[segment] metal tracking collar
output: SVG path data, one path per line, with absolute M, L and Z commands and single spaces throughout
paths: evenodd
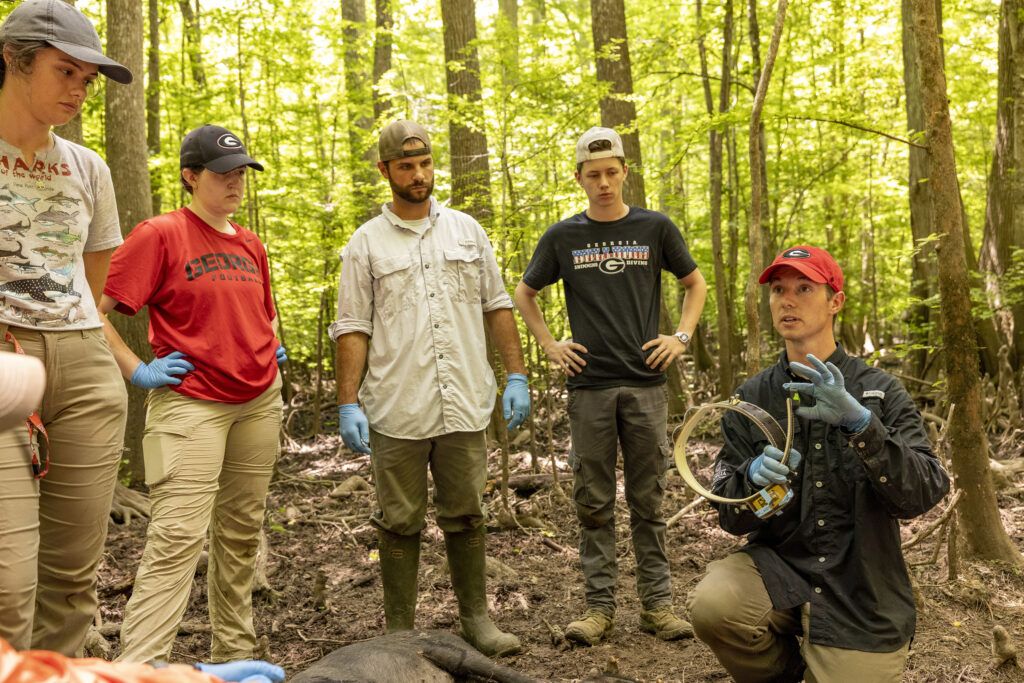
M 787 484 L 772 484 L 745 498 L 726 498 L 708 491 L 694 476 L 690 469 L 686 455 L 686 446 L 693 431 L 705 416 L 716 411 L 731 411 L 739 413 L 756 424 L 773 447 L 783 449 L 782 463 L 787 464 L 791 450 L 794 424 L 791 398 L 787 400 L 787 426 L 785 431 L 767 411 L 751 403 L 734 398 L 730 400 L 706 404 L 695 409 L 684 422 L 675 441 L 674 457 L 677 468 L 684 481 L 693 491 L 712 502 L 746 507 L 760 518 L 765 519 L 777 514 L 793 497 L 793 492 Z

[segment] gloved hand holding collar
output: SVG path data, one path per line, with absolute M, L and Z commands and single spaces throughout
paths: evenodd
M 789 459 L 785 465 L 781 461 L 783 454 L 781 450 L 770 445 L 766 445 L 762 453 L 753 460 L 747 470 L 747 475 L 750 481 L 755 485 L 762 488 L 774 484 L 780 484 L 785 482 L 793 471 L 797 470 L 802 458 L 801 453 L 790 447 Z
M 279 345 L 276 351 L 276 361 L 279 366 L 288 360 L 286 349 L 283 345 Z
M 815 405 L 811 407 L 801 406 L 796 411 L 799 416 L 823 421 L 841 428 L 850 433 L 857 433 L 864 430 L 870 422 L 871 412 L 856 400 L 845 388 L 844 377 L 836 365 L 830 362 L 824 363 L 809 353 L 806 358 L 815 368 L 796 362 L 789 363 L 793 372 L 811 381 L 805 383 L 789 382 L 783 384 L 783 389 L 807 393 L 815 398 Z
M 502 397 L 503 415 L 504 419 L 508 420 L 507 426 L 508 430 L 512 430 L 520 426 L 529 414 L 531 407 L 527 376 L 520 373 L 510 373 L 508 377 L 507 385 Z
M 133 373 L 130 379 L 131 384 L 146 389 L 154 389 L 169 385 L 177 385 L 182 383 L 176 376 L 185 374 L 195 369 L 193 365 L 185 359 L 185 355 L 177 350 L 165 356 L 155 359 L 148 364 L 141 361 Z
M 218 677 L 225 681 L 247 683 L 279 683 L 285 679 L 285 671 L 280 667 L 261 660 L 240 660 L 219 664 L 212 664 L 200 663 L 195 665 L 198 670 Z
M 368 421 L 365 415 L 357 403 L 339 405 L 339 429 L 345 445 L 354 452 L 366 454 L 370 454 Z

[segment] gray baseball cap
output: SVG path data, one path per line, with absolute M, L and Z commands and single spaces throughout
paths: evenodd
M 582 163 L 586 161 L 614 157 L 625 157 L 622 140 L 618 133 L 612 129 L 603 127 L 592 127 L 583 134 L 579 139 L 576 146 L 576 163 Z M 597 145 L 593 143 L 604 143 Z M 593 145 L 595 149 L 591 149 Z
M 80 61 L 96 64 L 100 73 L 119 83 L 130 83 L 134 77 L 128 68 L 104 55 L 99 37 L 92 23 L 78 10 L 63 0 L 25 0 L 10 13 L 0 28 L 0 43 L 12 40 L 32 40 L 43 41 Z
M 424 155 L 432 152 L 428 133 L 423 127 L 414 122 L 406 120 L 399 120 L 388 124 L 381 133 L 378 144 L 379 160 L 383 162 L 404 157 Z M 422 143 L 422 147 L 406 150 L 403 145 L 410 140 L 417 140 Z

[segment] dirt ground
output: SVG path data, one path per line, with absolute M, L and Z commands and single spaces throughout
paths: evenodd
M 327 438 L 305 446 L 294 445 L 283 453 L 271 491 L 268 509 L 268 575 L 271 589 L 255 596 L 256 631 L 268 641 L 267 657 L 294 674 L 337 647 L 383 634 L 382 594 L 376 560 L 376 536 L 366 521 L 375 504 L 372 490 L 331 495 L 337 486 L 355 474 L 370 482 L 369 461 L 339 449 L 339 440 Z M 488 554 L 508 568 L 488 579 L 492 612 L 499 626 L 520 636 L 525 650 L 503 663 L 543 680 L 572 681 L 596 672 L 616 672 L 627 681 L 716 681 L 729 679 L 710 651 L 694 639 L 665 643 L 638 631 L 639 608 L 633 584 L 634 562 L 628 538 L 627 516 L 620 492 L 617 514 L 620 572 L 616 629 L 609 641 L 596 647 L 566 649 L 552 635 L 583 610 L 581 577 L 576 550 L 578 526 L 569 499 L 549 486 L 526 497 L 510 493 L 523 528 L 507 529 L 499 526 L 500 493 L 490 490 L 487 496 L 495 526 L 489 526 Z M 1018 668 L 989 669 L 993 625 L 1002 625 L 1024 652 L 1024 582 L 1023 573 L 961 561 L 957 578 L 950 582 L 945 545 L 938 549 L 934 534 L 906 552 L 911 571 L 920 594 L 918 629 L 904 679 L 915 683 L 936 682 L 1024 681 L 1024 671 Z M 715 515 L 703 503 L 669 529 L 668 542 L 677 612 L 684 615 L 685 600 L 708 562 L 741 547 L 743 541 L 719 531 Z M 143 547 L 146 521 L 134 521 L 128 526 L 112 526 L 107 552 L 100 571 L 102 614 L 104 622 L 119 623 Z M 424 534 L 417 627 L 457 630 L 456 607 L 446 570 L 441 534 L 431 522 Z M 1003 520 L 1017 546 L 1024 549 L 1024 501 L 1019 493 L 1000 497 Z M 177 637 L 172 660 L 193 662 L 209 656 L 209 635 L 201 632 Z M 197 576 L 185 621 L 207 624 L 205 577 Z M 670 479 L 664 510 L 668 518 L 693 498 L 677 475 Z M 553 444 L 565 494 L 570 492 L 565 460 L 566 442 L 564 436 Z M 905 540 L 938 517 L 946 502 L 927 516 L 904 524 Z M 510 462 L 513 473 L 530 471 L 529 453 L 513 451 Z M 491 472 L 501 471 L 497 454 L 491 454 Z M 550 457 L 545 452 L 543 466 L 550 473 Z M 714 444 L 705 444 L 706 453 L 714 453 Z

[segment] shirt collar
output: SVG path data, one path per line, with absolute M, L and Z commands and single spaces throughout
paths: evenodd
M 383 204 L 381 210 L 383 216 L 394 226 L 400 228 L 409 230 L 418 234 L 422 234 L 427 229 L 435 224 L 440 214 L 441 206 L 434 197 L 431 197 L 427 217 L 429 220 L 429 225 L 424 228 L 414 227 L 407 221 L 397 216 L 390 208 L 388 203 Z
M 845 372 L 845 367 L 849 359 L 849 357 L 840 343 L 837 341 L 835 350 L 824 362 L 830 362 L 839 367 L 841 371 Z M 783 349 L 779 356 L 778 365 L 785 373 L 794 376 L 796 375 L 790 371 L 790 363 L 785 349 Z

